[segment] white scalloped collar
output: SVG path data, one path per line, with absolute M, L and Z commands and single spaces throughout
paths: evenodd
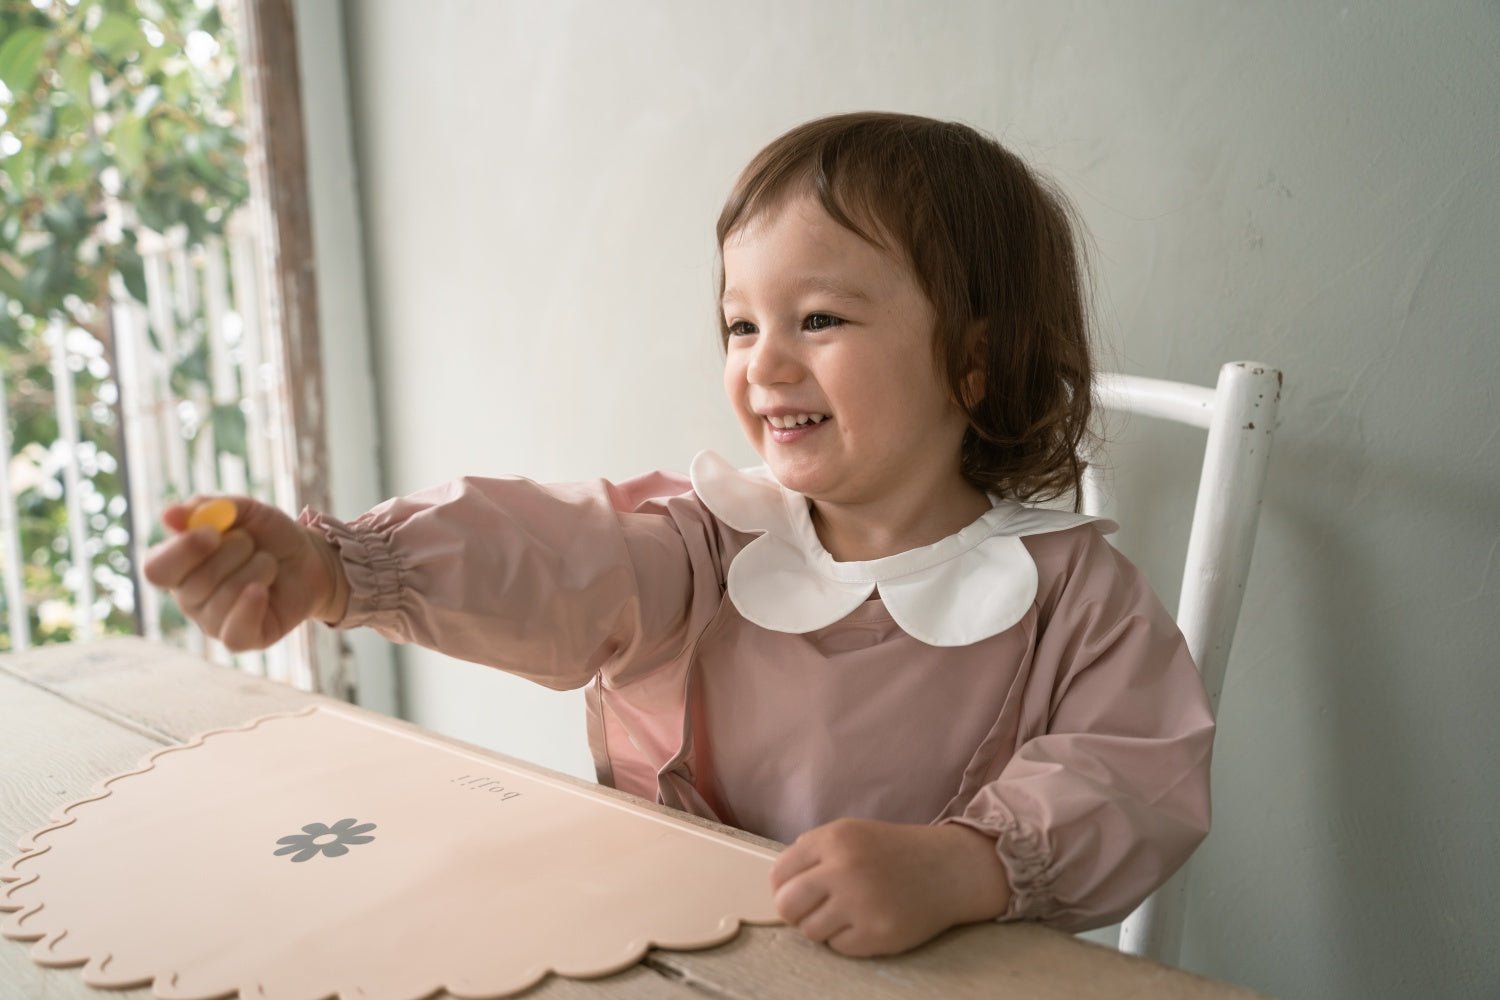
M 1104 533 L 1116 530 L 1114 522 L 1085 515 L 1026 506 L 991 496 L 992 508 L 965 528 L 932 544 L 876 560 L 843 562 L 834 560 L 816 536 L 805 497 L 780 485 L 765 466 L 739 470 L 718 454 L 708 449 L 697 454 L 689 471 L 693 488 L 706 507 L 720 520 L 739 531 L 762 533 L 734 558 L 728 572 L 728 594 L 744 618 L 769 630 L 798 634 L 825 628 L 853 612 L 877 587 L 894 622 L 914 638 L 933 646 L 964 646 L 1003 632 L 1020 621 L 1035 599 L 1038 583 L 1036 566 L 1020 538 L 1095 522 Z

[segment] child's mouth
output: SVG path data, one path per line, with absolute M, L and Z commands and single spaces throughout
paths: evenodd
M 798 423 L 798 418 L 788 417 L 764 418 L 772 438 L 777 444 L 788 444 L 800 441 L 815 433 L 830 422 L 832 418 L 821 414 L 799 415 L 807 418 Z

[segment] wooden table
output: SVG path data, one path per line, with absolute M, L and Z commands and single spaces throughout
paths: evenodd
M 585 982 L 551 977 L 523 995 L 530 1000 L 612 997 L 669 1000 L 776 998 L 1054 998 L 1248 998 L 1256 994 L 1119 953 L 1034 924 L 984 924 L 955 929 L 916 951 L 887 960 L 846 959 L 784 927 L 746 927 L 728 944 L 697 952 L 652 951 L 639 965 L 613 976 Z M 45 825 L 51 812 L 86 793 L 101 779 L 132 768 L 160 746 L 183 742 L 200 732 L 302 707 L 320 698 L 212 664 L 175 648 L 123 638 L 0 656 L 0 857 L 10 857 L 21 836 Z M 83 984 L 76 969 L 44 969 L 29 960 L 29 944 L 0 938 L 0 998 L 150 997 L 150 990 L 95 991 Z M 729 837 L 757 841 L 749 834 L 706 823 Z M 565 777 L 604 796 L 624 794 Z M 544 770 L 493 754 L 513 765 Z

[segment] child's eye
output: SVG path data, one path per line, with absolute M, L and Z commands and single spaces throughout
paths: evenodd
M 728 324 L 726 328 L 730 337 L 743 336 L 749 335 L 757 332 L 754 325 L 745 321 L 735 321 Z
M 828 314 L 816 313 L 808 316 L 804 321 L 805 328 L 816 331 L 829 329 L 843 324 L 844 320 Z

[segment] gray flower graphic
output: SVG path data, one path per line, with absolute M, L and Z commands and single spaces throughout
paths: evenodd
M 273 852 L 277 856 L 292 854 L 291 862 L 305 862 L 321 853 L 330 857 L 337 857 L 348 853 L 348 846 L 368 843 L 376 838 L 365 834 L 377 827 L 375 823 L 356 825 L 357 819 L 345 818 L 330 826 L 319 823 L 311 823 L 302 828 L 303 834 L 279 838 L 277 844 L 286 845 Z

